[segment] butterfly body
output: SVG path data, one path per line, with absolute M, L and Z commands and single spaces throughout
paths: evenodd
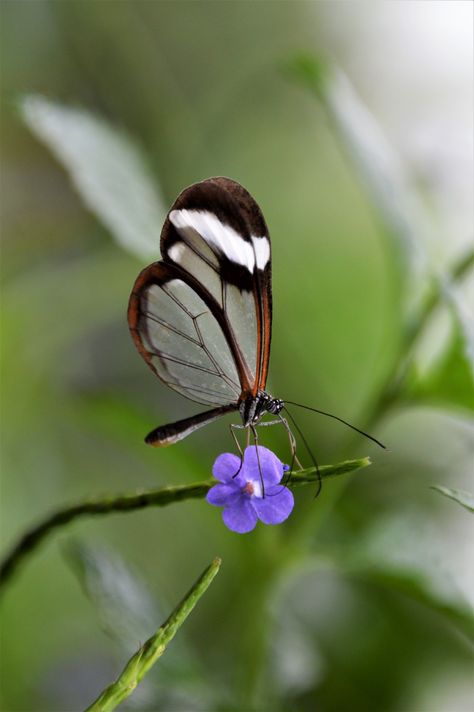
M 239 406 L 239 411 L 242 419 L 243 427 L 249 427 L 252 425 L 256 425 L 267 412 L 274 415 L 279 415 L 284 406 L 283 400 L 274 398 L 265 391 L 260 391 L 256 397 L 251 396 L 242 401 Z

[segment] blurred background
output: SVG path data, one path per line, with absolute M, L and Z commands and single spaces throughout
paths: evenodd
M 218 510 L 198 501 L 80 521 L 55 534 L 18 571 L 2 595 L 1 704 L 5 712 L 83 710 L 116 675 L 140 643 L 153 632 L 215 555 L 223 557 L 221 573 L 166 653 L 128 704 L 144 710 L 241 710 L 459 712 L 472 709 L 473 571 L 471 512 L 429 488 L 435 484 L 467 491 L 474 452 L 473 296 L 472 3 L 462 2 L 93 2 L 25 1 L 1 3 L 2 175 L 2 549 L 5 555 L 26 528 L 60 506 L 90 496 L 207 479 L 216 455 L 234 448 L 225 422 L 216 423 L 174 447 L 158 452 L 142 444 L 148 430 L 201 409 L 162 386 L 135 351 L 125 322 L 128 297 L 138 271 L 159 256 L 159 234 L 165 212 L 183 187 L 212 175 L 225 175 L 241 182 L 259 202 L 272 234 L 274 317 L 269 391 L 279 396 L 333 412 L 378 436 L 391 448 L 385 452 L 331 420 L 301 412 L 297 419 L 322 464 L 370 454 L 373 466 L 327 483 L 316 501 L 310 487 L 297 490 L 295 511 L 286 523 L 239 536 L 224 528 Z M 286 460 L 288 441 L 277 428 L 264 433 L 264 442 Z

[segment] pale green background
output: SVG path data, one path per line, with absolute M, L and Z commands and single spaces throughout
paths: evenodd
M 423 243 L 433 263 L 444 268 L 472 241 L 472 213 L 467 196 L 473 179 L 465 139 L 470 127 L 469 3 L 137 2 L 39 2 L 2 2 L 3 412 L 2 457 L 2 523 L 4 552 L 27 526 L 63 503 L 89 496 L 206 479 L 217 454 L 233 448 L 225 423 L 217 423 L 170 450 L 148 450 L 141 439 L 154 426 L 198 411 L 198 407 L 161 386 L 136 353 L 127 330 L 126 307 L 132 283 L 145 262 L 123 251 L 82 204 L 61 167 L 20 121 L 15 102 L 26 91 L 88 109 L 127 131 L 142 147 L 167 207 L 187 184 L 214 175 L 227 175 L 243 183 L 260 203 L 273 237 L 274 325 L 269 388 L 274 394 L 331 411 L 362 425 L 393 361 L 400 338 L 401 298 L 391 241 L 362 182 L 315 98 L 283 70 L 301 50 L 331 58 L 342 67 L 393 143 L 428 208 L 433 228 Z M 371 428 L 391 446 L 385 454 L 335 423 L 301 413 L 298 418 L 322 464 L 370 453 L 375 465 L 353 476 L 340 499 L 331 481 L 316 501 L 308 488 L 297 492 L 295 511 L 286 525 L 239 536 L 223 528 L 218 511 L 199 501 L 78 523 L 48 541 L 12 582 L 2 601 L 1 694 L 4 712 L 82 710 L 115 675 L 140 642 L 153 631 L 215 554 L 224 558 L 221 573 L 153 674 L 140 704 L 148 710 L 250 710 L 257 678 L 263 673 L 259 709 L 334 712 L 459 712 L 470 708 L 472 656 L 465 637 L 449 617 L 413 596 L 413 580 L 402 590 L 405 569 L 431 591 L 463 610 L 469 594 L 469 513 L 428 489 L 432 483 L 469 489 L 467 475 L 472 448 L 472 420 L 465 404 L 429 395 L 389 413 Z M 64 546 L 72 538 L 100 551 L 105 547 L 121 556 L 148 587 L 152 610 L 130 598 L 127 607 L 145 618 L 141 630 L 134 622 L 123 646 L 102 633 L 94 606 L 87 600 L 65 559 Z M 293 536 L 292 566 L 284 568 L 263 598 L 262 589 Z M 263 435 L 284 460 L 287 456 L 286 437 L 276 429 Z

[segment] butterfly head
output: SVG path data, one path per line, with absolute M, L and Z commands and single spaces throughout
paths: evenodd
M 241 402 L 239 408 L 243 424 L 246 427 L 257 424 L 266 412 L 276 415 L 280 413 L 284 406 L 284 400 L 274 398 L 265 391 L 260 391 L 256 397 L 250 396 Z
M 284 407 L 284 400 L 275 398 L 268 396 L 269 399 L 266 406 L 266 411 L 273 414 L 278 415 Z

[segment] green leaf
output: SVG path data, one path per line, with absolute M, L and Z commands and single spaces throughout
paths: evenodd
M 83 542 L 69 540 L 64 548 L 64 554 L 83 590 L 95 609 L 102 629 L 115 644 L 122 656 L 128 657 L 136 647 L 138 641 L 146 640 L 154 626 L 154 621 L 159 620 L 161 616 L 148 588 L 145 583 L 136 572 L 132 570 L 118 554 L 109 548 L 98 546 L 90 546 Z M 147 702 L 158 699 L 159 694 L 153 684 L 153 676 L 149 676 L 142 684 L 139 695 L 134 700 L 134 707 L 138 709 L 147 706 Z M 169 678 L 169 669 L 162 665 L 161 673 Z
M 293 77 L 315 93 L 325 110 L 330 123 L 362 179 L 369 198 L 388 231 L 401 276 L 411 276 L 421 268 L 426 268 L 426 259 L 419 236 L 427 232 L 427 217 L 423 206 L 400 158 L 388 140 L 376 119 L 358 95 L 347 77 L 336 67 L 323 59 L 304 54 L 294 57 L 287 67 Z
M 117 680 L 104 690 L 94 703 L 87 708 L 88 712 L 108 712 L 114 709 L 122 702 L 129 697 L 146 674 L 165 651 L 167 646 L 193 609 L 200 598 L 204 594 L 218 572 L 222 561 L 217 557 L 203 573 L 182 601 L 156 633 L 145 642 L 128 662 Z
M 439 529 L 438 522 L 425 516 L 419 509 L 413 507 L 400 512 L 382 515 L 371 524 L 350 550 L 336 552 L 335 559 L 340 567 L 352 575 L 387 586 L 409 596 L 444 616 L 470 639 L 474 641 L 474 615 L 465 586 L 459 583 L 454 558 L 449 556 L 449 550 Z
M 139 641 L 146 640 L 156 621 L 163 617 L 161 601 L 158 605 L 145 581 L 123 558 L 120 554 L 110 548 L 71 540 L 64 548 L 66 558 L 98 616 L 103 630 L 115 644 L 114 649 L 118 649 L 121 656 L 129 657 Z M 134 696 L 133 707 L 149 709 L 151 703 L 162 709 L 173 708 L 187 700 L 187 710 L 195 710 L 194 699 L 205 700 L 210 708 L 216 703 L 202 682 L 204 673 L 200 660 L 187 646 L 185 636 L 181 636 L 159 667 L 142 682 L 139 693 Z
M 357 581 L 366 581 L 376 586 L 383 586 L 407 596 L 442 616 L 470 640 L 474 642 L 474 613 L 469 602 L 467 587 L 460 584 L 453 558 L 449 556 L 449 546 L 443 556 L 444 540 L 437 521 L 426 518 L 422 512 L 415 508 L 406 512 L 381 515 L 350 543 L 346 542 L 343 546 L 320 547 L 318 554 L 308 559 L 302 558 L 299 566 L 294 569 L 293 576 L 306 575 L 315 570 L 320 581 L 324 572 L 336 571 Z
M 433 610 L 445 617 L 456 627 L 474 643 L 474 615 L 468 604 L 442 595 L 434 588 L 431 579 L 422 571 L 418 571 L 413 568 L 405 568 L 398 566 L 391 566 L 377 565 L 370 565 L 366 567 L 348 567 L 346 571 L 355 577 L 385 586 L 404 594 Z
M 470 250 L 450 268 L 432 279 L 431 290 L 426 295 L 418 316 L 409 325 L 402 348 L 401 363 L 396 366 L 390 386 L 388 402 L 397 398 L 427 402 L 451 407 L 458 406 L 474 411 L 474 327 L 466 306 L 470 301 L 469 289 L 474 287 L 472 270 L 474 265 L 474 251 Z M 386 405 L 387 400 L 382 400 L 382 406 Z
M 459 320 L 451 320 L 449 328 L 451 333 L 445 338 L 447 345 L 425 372 L 419 370 L 419 366 L 415 360 L 407 376 L 407 383 L 406 394 L 409 399 L 451 407 L 455 406 L 474 411 L 474 380 L 470 364 L 466 357 L 466 342 Z
M 72 541 L 65 548 L 65 554 L 84 591 L 93 604 L 99 616 L 102 628 L 123 647 L 130 650 L 130 645 L 136 645 L 136 640 L 144 640 L 149 633 L 153 621 L 157 618 L 158 610 L 148 588 L 138 575 L 129 568 L 118 554 L 104 547 L 90 546 L 82 542 Z
M 471 377 L 472 384 L 474 390 L 474 321 L 466 303 L 468 298 L 464 299 L 460 288 L 455 283 L 450 283 L 444 285 L 444 291 L 452 313 L 460 337 L 462 353 Z
M 158 257 L 161 227 L 166 213 L 161 196 L 140 151 L 132 140 L 123 132 L 83 109 L 65 106 L 48 100 L 38 95 L 27 95 L 19 101 L 20 114 L 28 127 L 51 151 L 68 172 L 74 185 L 87 206 L 105 226 L 124 249 L 141 258 Z
M 408 646 L 420 644 L 421 650 L 427 620 L 436 640 L 437 618 L 441 619 L 443 631 L 449 624 L 467 640 L 474 640 L 474 616 L 467 600 L 460 594 L 456 580 L 446 576 L 444 562 L 439 563 L 439 549 L 428 534 L 433 551 L 425 549 L 425 542 L 421 552 L 412 538 L 412 525 L 416 527 L 415 532 L 423 534 L 423 515 L 418 511 L 408 529 L 408 537 L 403 538 L 407 520 L 401 520 L 395 529 L 384 516 L 379 527 L 368 533 L 376 538 L 370 550 L 360 551 L 360 545 L 369 544 L 361 530 L 363 542 L 359 542 L 359 536 L 347 537 L 336 547 L 319 539 L 315 556 L 306 557 L 302 551 L 272 590 L 273 599 L 270 606 L 274 616 L 275 633 L 272 648 L 272 692 L 275 688 L 281 695 L 307 694 L 324 680 L 324 686 L 328 681 L 328 665 L 345 670 L 348 678 L 348 689 L 352 691 L 351 670 L 362 661 L 367 674 L 367 688 L 373 695 L 373 670 L 378 665 L 386 665 L 396 649 L 406 653 Z M 415 606 L 399 606 L 405 597 L 427 609 L 422 612 Z M 413 623 L 413 627 L 399 629 L 397 619 L 402 610 L 405 624 Z M 414 661 L 403 657 L 403 663 L 408 669 Z M 360 670 L 353 677 L 363 685 Z M 379 549 L 380 538 L 385 539 Z M 389 526 L 385 537 L 385 524 Z
M 450 488 L 440 485 L 433 485 L 431 488 L 446 497 L 456 502 L 471 512 L 474 512 L 474 495 L 467 491 Z
M 330 81 L 331 69 L 329 62 L 322 57 L 317 57 L 308 53 L 300 53 L 294 57 L 282 67 L 283 71 L 291 78 L 302 84 L 317 96 L 319 100 L 324 100 L 325 92 L 327 91 L 326 82 Z

